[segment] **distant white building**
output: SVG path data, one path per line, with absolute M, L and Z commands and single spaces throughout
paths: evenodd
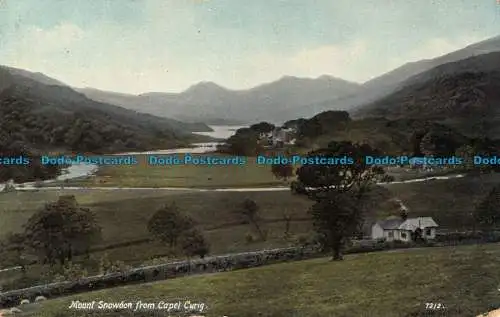
M 272 133 L 272 142 L 273 146 L 278 146 L 288 144 L 293 144 L 292 140 L 294 140 L 293 135 L 294 131 L 293 129 L 281 128 L 276 128 Z
M 273 134 L 273 131 L 269 132 L 263 132 L 259 133 L 259 139 L 265 139 L 272 138 Z
M 273 131 L 267 132 L 263 132 L 259 133 L 259 143 L 274 147 L 280 147 L 286 145 L 295 144 L 295 140 L 294 135 L 295 130 L 290 128 L 284 128 L 277 127 Z
M 408 242 L 412 241 L 415 236 L 419 236 L 425 240 L 431 240 L 436 238 L 436 229 L 438 228 L 438 224 L 430 217 L 420 217 L 416 218 L 401 219 L 403 218 L 388 219 L 376 222 L 372 227 L 371 232 L 371 239 L 384 239 L 387 241 L 401 241 Z

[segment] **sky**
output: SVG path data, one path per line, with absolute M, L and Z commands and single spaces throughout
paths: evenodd
M 393 69 L 407 62 L 436 57 L 489 37 L 500 35 L 500 5 L 494 0 L 247 0 L 0 0 L 0 64 L 41 72 L 75 87 L 87 87 L 134 94 L 149 92 L 179 92 L 200 81 L 211 81 L 231 89 L 245 89 L 286 76 L 317 77 L 324 74 L 361 83 Z

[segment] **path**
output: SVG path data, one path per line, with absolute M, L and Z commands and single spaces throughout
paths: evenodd
M 33 187 L 16 187 L 16 190 L 23 191 L 62 190 L 60 189 L 69 190 L 160 190 L 181 191 L 204 192 L 212 191 L 217 192 L 254 192 L 277 191 L 287 191 L 291 188 L 283 186 L 251 188 L 248 187 L 244 188 L 212 188 L 214 189 L 206 188 L 172 187 L 89 187 L 55 186 L 53 187 L 41 187 L 37 188 Z M 443 176 L 436 176 L 399 181 L 378 183 L 378 185 L 383 185 L 402 184 L 422 182 L 437 180 L 447 180 L 455 178 L 462 178 L 466 176 L 463 174 L 453 174 L 455 175 Z

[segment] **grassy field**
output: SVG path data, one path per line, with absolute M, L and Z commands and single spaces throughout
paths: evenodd
M 88 190 L 75 191 L 68 190 L 50 191 L 1 193 L 0 198 L 0 236 L 9 232 L 18 232 L 31 215 L 46 202 L 56 200 L 59 195 L 71 193 L 75 195 L 79 203 L 90 208 L 97 214 L 98 220 L 103 229 L 103 245 L 121 243 L 150 237 L 146 229 L 147 221 L 160 206 L 174 202 L 184 211 L 195 219 L 208 238 L 213 253 L 223 253 L 256 249 L 263 247 L 272 247 L 285 246 L 290 242 L 283 239 L 285 228 L 284 213 L 292 215 L 291 234 L 298 235 L 308 233 L 311 229 L 307 211 L 312 202 L 302 197 L 295 196 L 288 192 L 192 192 L 160 190 Z M 377 203 L 367 212 L 367 224 L 368 228 L 375 220 L 388 216 L 397 214 L 398 205 L 391 201 L 391 197 L 399 197 L 410 209 L 410 216 L 432 216 L 442 228 L 457 229 L 471 229 L 470 215 L 475 205 L 493 185 L 500 183 L 500 176 L 494 174 L 481 177 L 470 177 L 446 180 L 439 180 L 421 183 L 385 185 L 387 190 L 379 190 L 373 194 Z M 242 224 L 242 216 L 237 212 L 246 197 L 255 200 L 260 207 L 261 223 L 269 235 L 267 240 L 249 244 L 245 242 L 245 236 L 249 233 L 256 234 L 250 224 Z M 133 262 L 165 253 L 166 249 L 160 245 L 148 244 L 148 246 L 137 245 L 109 251 L 113 258 Z
M 280 264 L 245 270 L 175 279 L 163 282 L 116 288 L 47 301 L 41 304 L 33 304 L 23 307 L 26 316 L 48 317 L 53 316 L 82 316 L 82 312 L 67 309 L 72 300 L 118 302 L 134 302 L 139 301 L 156 303 L 162 301 L 190 300 L 208 305 L 207 317 L 232 316 L 244 317 L 265 316 L 300 316 L 315 317 L 330 316 L 349 317 L 354 316 L 379 317 L 436 316 L 461 317 L 473 316 L 500 306 L 500 299 L 497 291 L 500 280 L 500 244 L 482 246 L 473 246 L 404 250 L 347 256 L 343 262 L 332 262 L 325 258 L 291 263 Z M 88 316 L 138 316 L 137 312 L 126 310 L 119 312 L 93 312 Z M 445 308 L 439 313 L 425 315 L 425 303 L 441 303 Z M 139 316 L 168 316 L 161 313 L 142 312 Z
M 74 194 L 81 205 L 91 208 L 97 215 L 98 221 L 103 229 L 103 242 L 96 247 L 103 249 L 92 254 L 93 264 L 85 262 L 91 274 L 96 273 L 95 263 L 105 254 L 112 260 L 119 260 L 134 266 L 143 264 L 154 258 L 169 256 L 171 252 L 167 246 L 154 241 L 148 241 L 151 237 L 147 230 L 147 222 L 154 212 L 163 205 L 174 202 L 185 212 L 193 218 L 206 237 L 211 249 L 211 254 L 218 254 L 256 250 L 264 248 L 284 247 L 296 243 L 299 238 L 312 233 L 312 227 L 307 210 L 312 202 L 303 197 L 294 196 L 289 192 L 219 192 L 209 191 L 203 192 L 171 191 L 158 189 L 150 190 L 91 190 L 67 190 L 31 192 L 13 192 L 0 194 L 0 237 L 9 232 L 20 232 L 23 225 L 35 211 L 43 206 L 45 202 L 57 200 L 58 196 L 65 194 Z M 398 184 L 388 185 L 374 192 L 373 197 L 376 202 L 367 212 L 365 228 L 367 235 L 373 222 L 391 215 L 397 215 L 399 205 L 390 198 L 399 197 L 410 209 L 410 217 L 423 216 L 431 216 L 438 222 L 440 229 L 463 230 L 472 229 L 471 213 L 475 205 L 493 185 L 498 184 L 500 177 L 494 174 L 485 176 L 433 181 L 424 183 Z M 243 223 L 243 217 L 238 213 L 241 203 L 247 198 L 255 200 L 260 207 L 260 226 L 268 234 L 265 241 L 258 239 L 257 233 L 252 225 Z M 292 216 L 289 239 L 284 237 L 286 227 L 284 217 L 285 212 Z M 37 277 L 38 271 L 37 267 L 31 267 L 29 276 Z M 116 244 L 136 242 L 126 246 L 116 246 Z M 253 241 L 246 241 L 249 235 L 254 237 Z
M 423 183 L 401 184 L 394 184 L 386 186 L 394 195 L 402 200 L 409 208 L 410 212 L 409 216 L 431 216 L 442 226 L 455 229 L 471 229 L 472 225 L 472 221 L 471 214 L 475 207 L 485 196 L 492 187 L 500 184 L 500 174 L 486 174 L 488 175 L 474 176 L 444 180 L 436 180 Z
M 243 165 L 170 165 L 159 166 L 149 165 L 145 155 L 137 155 L 139 163 L 136 165 L 131 165 L 107 166 L 100 168 L 96 176 L 88 179 L 76 181 L 70 181 L 66 183 L 69 186 L 75 185 L 80 186 L 99 186 L 122 187 L 178 187 L 201 188 L 220 188 L 243 187 L 268 187 L 287 184 L 282 181 L 277 179 L 272 175 L 270 165 L 262 165 L 256 164 L 254 158 L 248 158 L 247 164 Z M 215 154 L 207 154 L 211 156 L 227 157 L 227 156 Z M 193 154 L 192 157 L 198 157 L 202 155 Z M 180 159 L 184 156 L 179 155 Z
M 106 245 L 151 237 L 146 228 L 149 219 L 158 208 L 165 204 L 175 202 L 181 210 L 192 216 L 206 235 L 214 253 L 220 253 L 257 249 L 265 246 L 281 246 L 287 242 L 282 239 L 285 227 L 283 217 L 285 212 L 292 216 L 292 233 L 298 234 L 310 231 L 309 223 L 303 219 L 308 216 L 306 212 L 311 203 L 306 198 L 294 196 L 289 192 L 191 192 L 160 190 L 137 191 L 131 190 L 119 190 L 105 191 L 95 190 L 73 191 L 56 191 L 24 192 L 4 193 L 0 196 L 0 205 L 2 209 L 2 217 L 0 217 L 0 236 L 9 232 L 18 232 L 31 215 L 47 201 L 56 200 L 59 195 L 71 193 L 75 195 L 78 202 L 94 211 L 103 230 L 103 244 Z M 255 234 L 252 225 L 242 223 L 242 218 L 238 211 L 245 198 L 254 199 L 260 207 L 262 228 L 270 233 L 266 242 L 245 243 L 245 237 L 247 233 Z M 160 245 L 149 244 L 145 246 L 136 246 L 138 252 L 130 252 L 131 247 L 110 251 L 110 255 L 115 255 L 119 260 L 132 261 L 166 253 L 167 248 Z

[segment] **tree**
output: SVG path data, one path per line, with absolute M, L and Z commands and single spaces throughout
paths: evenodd
M 272 132 L 275 128 L 276 127 L 272 124 L 264 121 L 253 125 L 252 125 L 249 127 L 250 129 L 259 133 L 267 133 Z
M 234 155 L 249 156 L 254 156 L 259 153 L 262 149 L 258 142 L 259 140 L 259 134 L 255 131 L 248 128 L 243 128 L 238 130 L 234 135 L 227 139 L 226 143 L 228 152 Z
M 365 164 L 364 158 L 368 155 L 377 155 L 378 151 L 365 144 L 356 144 L 346 141 L 332 142 L 326 148 L 310 152 L 307 157 L 341 157 L 346 156 L 352 160 L 349 164 L 302 165 L 297 171 L 298 180 L 291 185 L 292 191 L 297 194 L 302 194 L 306 195 L 315 202 L 309 211 L 312 215 L 315 229 L 318 234 L 323 249 L 331 251 L 333 256 L 333 260 L 342 260 L 341 250 L 346 241 L 358 231 L 362 223 L 367 194 L 375 183 L 385 175 L 382 168 Z
M 25 242 L 25 238 L 24 234 L 20 233 L 10 233 L 5 237 L 0 245 L 1 255 L 0 260 L 3 266 L 21 266 L 23 272 L 25 272 L 25 268 L 28 263 L 27 262 L 25 256 L 26 249 Z
M 466 170 L 470 170 L 475 168 L 475 167 L 473 160 L 473 156 L 477 154 L 476 153 L 475 149 L 470 145 L 466 144 L 466 145 L 461 146 L 455 151 L 455 155 L 463 159 L 463 163 L 461 166 L 465 167 Z
M 347 192 L 339 193 L 334 191 L 330 191 L 324 196 L 318 199 L 314 205 L 310 208 L 309 212 L 313 219 L 313 224 L 321 239 L 323 250 L 332 252 L 332 260 L 343 260 L 341 250 L 347 239 L 357 232 L 363 220 L 362 213 L 362 208 L 360 208 L 357 197 L 351 192 Z
M 284 234 L 285 237 L 289 237 L 290 235 L 290 228 L 292 217 L 289 213 L 285 212 L 283 215 L 283 219 L 285 223 L 285 227 Z
M 61 196 L 58 201 L 46 204 L 44 208 L 36 213 L 30 218 L 25 226 L 25 231 L 26 243 L 28 247 L 36 252 L 39 259 L 45 263 L 54 264 L 58 261 L 62 265 L 71 260 L 75 254 L 82 253 L 88 253 L 92 245 L 101 240 L 101 227 L 98 225 L 95 214 L 88 209 L 79 206 L 74 196 Z
M 148 231 L 159 240 L 163 242 L 168 243 L 170 247 L 176 247 L 178 239 L 180 238 L 182 234 L 194 227 L 194 221 L 189 217 L 181 212 L 175 202 L 169 205 L 166 205 L 159 209 L 151 218 L 148 223 Z
M 271 165 L 271 171 L 276 178 L 285 180 L 286 181 L 291 177 L 293 176 L 293 172 L 294 170 L 292 165 L 290 164 L 275 164 Z
M 260 237 L 263 241 L 265 238 L 265 236 L 259 225 L 259 206 L 254 200 L 246 198 L 243 202 L 240 209 L 239 210 L 245 217 L 249 222 L 249 223 L 253 224 L 259 234 Z
M 181 244 L 182 249 L 184 253 L 187 257 L 198 256 L 203 259 L 209 252 L 209 247 L 202 233 L 198 230 L 193 228 L 182 235 Z
M 380 154 L 368 144 L 354 144 L 348 141 L 334 142 L 329 143 L 328 147 L 313 151 L 307 154 L 307 158 L 319 158 L 346 157 L 353 160 L 347 164 L 315 164 L 303 165 L 297 170 L 298 182 L 294 183 L 294 187 L 303 189 L 310 188 L 306 192 L 314 197 L 323 192 L 335 191 L 340 193 L 350 191 L 358 191 L 360 195 L 375 182 L 383 178 L 385 174 L 384 170 L 378 166 L 366 164 L 364 158 L 369 155 L 375 156 Z
M 488 229 L 492 229 L 500 224 L 500 186 L 495 186 L 497 187 L 492 188 L 488 194 L 479 204 L 476 208 L 473 214 L 474 222 L 484 228 Z

